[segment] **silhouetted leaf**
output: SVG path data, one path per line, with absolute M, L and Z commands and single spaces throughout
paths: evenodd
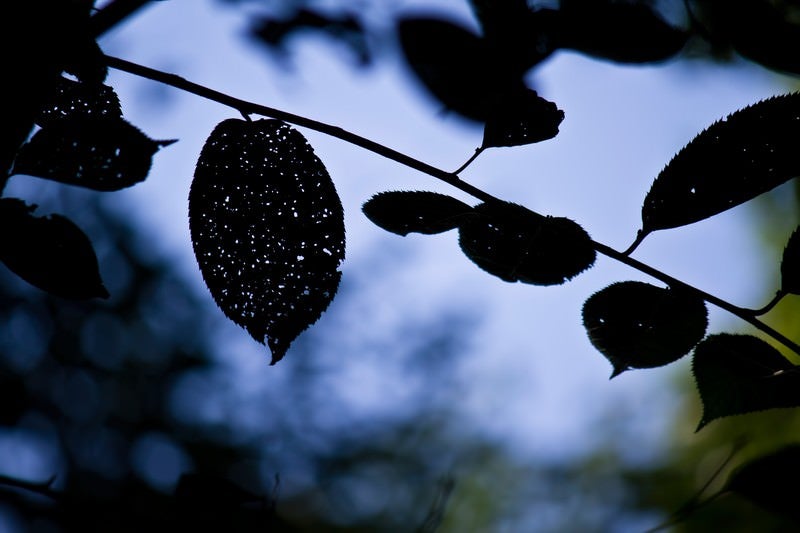
M 770 98 L 740 110 L 713 124 L 697 136 L 677 154 L 661 172 L 654 182 L 645 199 L 642 211 L 642 236 L 657 230 L 676 227 L 702 220 L 743 203 L 775 187 L 800 174 L 800 158 L 797 154 L 797 147 L 800 143 L 800 92 Z
M 432 95 L 442 102 L 446 109 L 477 121 L 485 121 L 496 98 L 497 86 L 501 83 L 496 74 L 489 48 L 480 36 L 457 24 L 442 19 L 423 17 L 407 17 L 399 20 L 397 31 L 405 57 L 411 69 Z
M 800 226 L 791 235 L 784 250 L 781 265 L 781 290 L 787 293 L 800 295 Z
M 749 335 L 718 334 L 709 336 L 696 347 L 692 363 L 693 372 L 703 405 L 703 414 L 697 429 L 701 429 L 711 421 L 723 417 L 770 409 L 800 406 L 800 372 L 774 348 L 759 338 Z
M 521 76 L 527 71 L 551 55 L 556 48 L 552 38 L 554 33 L 558 33 L 559 21 L 558 11 L 549 9 L 531 9 L 525 0 L 507 0 L 500 2 L 492 0 L 470 0 L 470 4 L 482 30 L 482 34 L 496 61 L 503 63 L 503 69 L 509 72 L 514 72 Z
M 118 118 L 87 117 L 78 112 L 77 116 L 54 121 L 34 134 L 30 141 L 22 146 L 14 163 L 13 174 L 25 174 L 100 191 L 114 191 L 129 187 L 144 180 L 150 170 L 153 155 L 162 147 L 172 144 L 174 140 L 157 141 L 149 138 L 131 124 Z
M 109 294 L 101 281 L 96 254 L 89 239 L 82 230 L 65 217 L 55 214 L 44 217 L 36 217 L 32 213 L 37 206 L 27 206 L 21 199 L 3 198 L 0 202 L 0 259 L 7 267 L 24 280 L 45 291 L 64 298 L 73 299 L 107 298 Z
M 67 78 L 61 77 L 58 82 L 55 93 L 51 98 L 44 102 L 36 121 L 39 126 L 46 127 L 56 121 L 64 119 L 87 119 L 92 118 L 115 119 L 122 119 L 122 113 L 120 101 L 112 87 L 97 83 L 85 83 L 73 81 Z
M 553 103 L 537 95 L 535 91 L 525 88 L 503 94 L 492 108 L 490 115 L 485 124 L 482 147 L 518 146 L 538 142 L 552 138 L 558 133 L 560 124 L 564 118 L 564 112 Z
M 688 39 L 689 33 L 667 23 L 649 7 L 641 3 L 634 3 L 586 1 L 561 2 L 560 21 L 560 32 L 556 40 L 560 47 L 572 49 L 588 55 L 622 63 L 649 63 L 665 61 L 679 52 L 685 45 Z
M 427 234 L 436 234 L 456 228 L 464 216 L 468 216 L 473 211 L 471 206 L 452 197 L 443 194 L 425 191 L 393 191 L 376 194 L 362 206 L 363 213 L 374 223 L 387 231 L 404 236 L 412 232 Z
M 228 318 L 246 329 L 256 341 L 269 344 L 273 365 L 282 358 L 295 338 L 317 320 L 329 305 L 338 290 L 341 273 L 337 270 L 345 255 L 343 210 L 334 186 L 324 166 L 301 134 L 281 121 L 273 120 L 248 121 L 229 119 L 217 125 L 205 143 L 199 158 L 189 196 L 189 219 L 194 251 L 205 282 L 215 301 Z
M 797 19 L 797 2 L 786 2 L 779 6 L 774 2 L 762 0 L 740 0 L 733 2 L 718 0 L 704 0 L 700 3 L 707 17 L 713 20 L 714 24 L 711 30 L 715 39 L 729 42 L 740 55 L 773 70 L 794 74 L 800 74 L 800 58 L 796 52 L 800 37 L 800 23 Z M 794 19 L 791 13 L 794 8 Z
M 612 284 L 591 296 L 585 303 L 583 309 L 583 322 L 591 342 L 609 361 L 613 366 L 612 378 L 629 369 L 653 368 L 668 364 L 686 355 L 704 337 L 708 323 L 706 306 L 703 300 L 685 291 L 658 287 L 639 281 L 626 281 Z
M 723 490 L 734 492 L 767 510 L 771 512 L 780 514 L 795 520 L 800 520 L 800 507 L 797 503 L 797 496 L 791 488 L 800 478 L 800 444 L 788 444 L 770 453 L 752 460 L 736 468 L 729 477 Z
M 522 206 L 507 202 L 482 203 L 474 208 L 474 215 L 463 219 L 459 228 L 459 243 L 466 256 L 487 272 L 509 282 L 520 282 L 538 285 L 551 285 L 562 284 L 593 265 L 596 255 L 591 238 L 578 224 L 566 218 L 539 215 Z

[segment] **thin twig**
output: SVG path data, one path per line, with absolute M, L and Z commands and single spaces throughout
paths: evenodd
M 179 76 L 163 72 L 122 59 L 106 55 L 106 59 L 110 67 L 174 87 L 232 108 L 243 114 L 255 114 L 270 117 L 326 134 L 355 145 L 438 179 L 484 202 L 490 203 L 503 201 L 460 179 L 456 173 L 448 172 L 423 162 L 371 140 L 334 126 L 280 110 L 239 99 L 187 80 Z M 600 242 L 592 241 L 596 251 L 663 282 L 674 288 L 679 287 L 691 292 L 706 301 L 742 319 L 796 353 L 800 356 L 800 346 L 756 318 L 751 310 L 740 308 L 664 273 L 627 255 L 631 250 L 620 252 Z
M 474 152 L 469 159 L 456 170 L 452 173 L 458 175 L 470 165 L 486 148 L 482 146 L 477 148 L 476 148 Z
M 0 485 L 21 489 L 48 497 L 54 500 L 58 500 L 62 497 L 61 493 L 52 489 L 52 485 L 55 481 L 56 477 L 55 475 L 43 482 L 33 482 L 22 480 L 8 476 L 0 475 Z

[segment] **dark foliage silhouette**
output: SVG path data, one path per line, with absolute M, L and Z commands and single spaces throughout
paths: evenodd
M 585 302 L 583 318 L 589 339 L 610 362 L 615 376 L 628 369 L 661 367 L 693 352 L 692 368 L 704 409 L 698 431 L 717 418 L 799 405 L 795 367 L 772 344 L 800 354 L 800 346 L 759 319 L 788 294 L 796 293 L 797 236 L 789 238 L 781 266 L 782 288 L 763 309 L 742 309 L 630 257 L 650 233 L 695 223 L 746 202 L 798 176 L 799 93 L 783 94 L 734 111 L 697 135 L 663 168 L 643 202 L 641 230 L 630 248 L 622 253 L 595 240 L 571 218 L 536 213 L 524 206 L 498 198 L 463 181 L 458 174 L 487 148 L 528 146 L 557 137 L 565 112 L 530 88 L 527 75 L 560 48 L 602 60 L 635 65 L 682 60 L 689 49 L 714 57 L 735 53 L 771 70 L 799 74 L 795 50 L 800 30 L 796 5 L 758 0 L 682 2 L 684 23 L 669 23 L 650 2 L 561 0 L 556 7 L 531 7 L 522 0 L 502 4 L 480 0 L 470 2 L 480 29 L 477 33 L 441 15 L 409 12 L 395 21 L 397 43 L 411 71 L 443 108 L 484 126 L 483 143 L 460 169 L 449 173 L 334 126 L 234 98 L 174 76 L 103 54 L 96 38 L 144 3 L 119 0 L 98 11 L 92 1 L 42 1 L 9 3 L 3 8 L 12 31 L 3 37 L 4 65 L 14 74 L 0 156 L 4 171 L 1 183 L 30 176 L 105 193 L 132 186 L 147 178 L 153 157 L 173 140 L 155 141 L 126 120 L 114 89 L 104 84 L 109 66 L 220 102 L 245 118 L 223 120 L 211 133 L 199 156 L 188 200 L 192 243 L 203 279 L 223 314 L 269 348 L 275 365 L 325 311 L 338 292 L 345 253 L 344 214 L 332 178 L 301 133 L 288 124 L 314 129 L 374 152 L 454 186 L 481 202 L 474 206 L 428 191 L 379 193 L 362 206 L 367 218 L 390 232 L 434 234 L 457 229 L 460 251 L 481 269 L 505 281 L 558 286 L 594 266 L 598 252 L 665 283 L 668 289 L 626 280 L 597 292 Z M 135 483 L 115 487 L 77 467 L 58 491 L 50 480 L 34 485 L 6 480 L 10 487 L 43 495 L 54 501 L 32 507 L 68 528 L 92 529 L 107 520 L 140 531 L 160 516 L 168 523 L 263 528 L 276 519 L 268 496 L 231 485 L 216 475 L 184 477 L 173 495 L 158 494 Z M 5 197 L 0 206 L 0 259 L 18 277 L 52 295 L 90 302 L 56 304 L 52 299 L 55 332 L 70 337 L 70 313 L 107 314 L 93 299 L 109 297 L 92 243 L 80 228 L 60 213 L 39 217 L 24 199 Z M 255 21 L 252 35 L 270 46 L 283 46 L 287 36 L 301 29 L 324 32 L 352 43 L 365 63 L 370 54 L 361 39 L 369 29 L 355 14 L 338 17 L 302 8 L 284 22 Z M 111 440 L 127 447 L 137 423 L 158 431 L 163 417 L 157 406 L 120 400 L 118 413 L 61 412 L 64 418 L 121 419 L 130 424 Z M 733 477 L 727 489 L 763 505 L 755 487 L 780 460 L 793 467 L 796 453 L 752 463 Z M 751 335 L 707 334 L 707 302 L 720 307 L 760 330 L 767 340 Z M 68 341 L 47 357 L 77 379 L 100 383 L 101 377 L 77 367 Z M 70 464 L 80 465 L 90 432 L 64 432 L 62 446 Z M 179 350 L 178 369 L 158 369 L 163 373 L 206 365 L 189 351 Z M 128 306 L 113 311 L 136 321 L 139 287 L 130 290 Z M 8 389 L 33 402 L 30 383 L 11 377 Z M 14 401 L 4 419 L 22 420 L 25 403 Z M 15 46 L 30 34 L 42 39 L 35 48 Z M 184 442 L 188 455 L 201 465 L 202 454 Z M 772 510 L 796 516 L 776 498 Z M 108 495 L 108 504 L 95 510 L 93 498 Z M 112 375 L 107 386 L 129 390 Z M 134 507 L 116 508 L 122 499 L 138 502 Z M 30 503 L 12 490 L 22 509 Z M 101 369 L 118 363 L 93 361 Z M 43 410 L 62 409 L 55 400 Z

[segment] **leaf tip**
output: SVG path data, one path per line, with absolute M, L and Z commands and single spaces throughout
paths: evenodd
M 609 380 L 613 379 L 626 371 L 630 369 L 631 368 L 625 365 L 615 365 L 613 368 L 612 373 L 609 378 Z

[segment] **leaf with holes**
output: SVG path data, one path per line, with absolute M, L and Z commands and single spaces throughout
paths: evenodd
M 792 234 L 789 239 L 783 253 L 781 265 L 781 290 L 786 293 L 800 295 L 800 226 Z
M 459 244 L 465 255 L 482 269 L 508 282 L 520 282 L 538 285 L 553 285 L 562 284 L 592 266 L 597 256 L 590 237 L 578 224 L 566 218 L 539 215 L 522 206 L 507 202 L 482 203 L 474 208 L 474 215 L 463 219 L 459 227 Z
M 674 362 L 688 353 L 704 337 L 707 326 L 707 311 L 704 301 L 684 291 L 658 287 L 639 281 L 626 281 L 612 284 L 591 296 L 583 306 L 583 322 L 591 342 L 613 365 L 612 378 L 627 370 L 659 367 Z
M 50 96 L 40 111 L 36 121 L 39 126 L 46 127 L 60 120 L 81 118 L 86 119 L 96 118 L 111 119 L 122 119 L 121 105 L 118 96 L 112 87 L 97 83 L 86 83 L 74 81 L 67 78 L 61 77 L 57 84 L 54 94 Z
M 800 444 L 791 443 L 769 453 L 755 458 L 738 467 L 731 473 L 722 490 L 732 492 L 745 498 L 771 512 L 783 515 L 796 521 L 800 521 L 800 508 L 797 504 L 797 498 L 793 491 L 788 489 L 800 476 Z
M 14 163 L 13 174 L 24 174 L 100 191 L 114 191 L 129 187 L 143 181 L 149 173 L 153 155 L 161 148 L 175 142 L 174 140 L 157 141 L 149 138 L 138 129 L 122 119 L 79 116 L 53 121 L 37 132 L 20 150 Z
M 517 90 L 510 90 L 497 99 L 485 124 L 482 147 L 509 147 L 535 143 L 555 137 L 564 118 L 564 112 L 558 108 L 556 104 L 541 97 L 534 91 L 527 88 L 521 87 Z
M 272 365 L 282 359 L 292 342 L 321 316 L 336 294 L 342 276 L 338 268 L 345 256 L 345 234 L 342 204 L 326 169 L 304 137 L 296 130 L 277 120 L 248 121 L 229 119 L 218 124 L 207 139 L 199 157 L 189 196 L 189 221 L 194 252 L 205 282 L 214 299 L 226 316 L 247 331 L 257 342 L 267 344 L 272 352 Z
M 800 407 L 800 371 L 774 348 L 759 338 L 749 335 L 718 334 L 710 336 L 700 343 L 695 349 L 692 366 L 694 377 L 703 405 L 703 413 L 697 431 L 710 422 L 719 418 L 776 408 Z
M 447 195 L 425 191 L 392 191 L 376 194 L 362 206 L 363 213 L 374 223 L 385 230 L 403 236 L 413 232 L 425 234 L 438 234 L 456 228 L 464 217 L 472 214 L 472 206 Z
M 744 108 L 713 124 L 697 136 L 672 159 L 655 180 L 645 199 L 642 209 L 642 225 L 637 242 L 653 231 L 681 226 L 702 220 L 744 203 L 800 174 L 800 159 L 797 155 L 797 147 L 800 143 L 800 92 L 768 99 Z
M 60 297 L 78 300 L 97 298 L 107 298 L 109 295 L 101 280 L 97 258 L 90 240 L 80 228 L 63 216 L 55 214 L 44 217 L 37 217 L 32 214 L 36 207 L 26 205 L 21 199 L 3 198 L 0 203 L 0 260 L 12 271 L 26 281 L 43 290 Z

